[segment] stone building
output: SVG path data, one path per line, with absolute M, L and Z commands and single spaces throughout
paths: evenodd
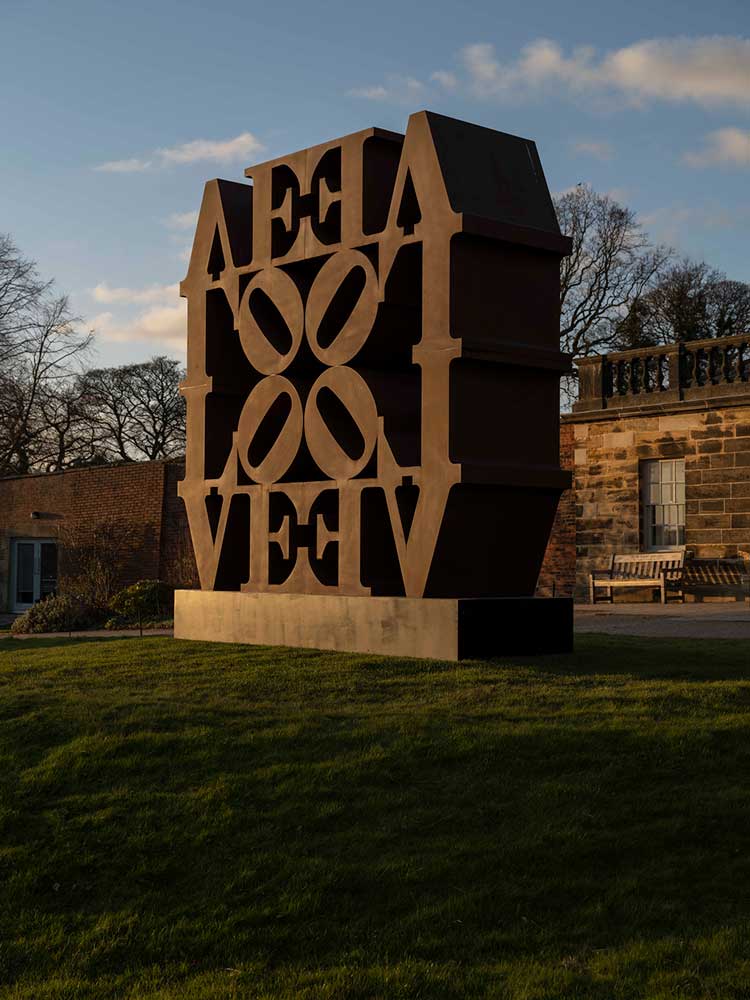
M 574 473 L 574 487 L 563 496 L 540 580 L 540 591 L 574 592 L 579 599 L 587 598 L 588 576 L 593 569 L 607 569 L 612 554 L 686 547 L 686 582 L 687 599 L 740 597 L 748 591 L 744 578 L 750 553 L 750 338 L 744 336 L 625 352 L 579 361 L 580 397 L 572 413 L 562 417 L 562 451 Z M 646 597 L 637 590 L 631 597 Z

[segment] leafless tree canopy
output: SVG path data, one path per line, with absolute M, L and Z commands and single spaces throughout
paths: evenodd
M 160 356 L 146 363 L 93 370 L 85 373 L 78 382 L 80 396 L 87 423 L 95 432 L 94 437 L 97 451 L 111 461 L 149 460 L 175 457 L 183 454 L 185 443 L 185 405 L 178 386 L 185 373 L 175 360 Z
M 71 313 L 66 296 L 55 295 L 52 282 L 41 280 L 35 263 L 23 257 L 10 236 L 0 234 L 0 475 L 56 470 L 111 461 L 126 461 L 175 457 L 184 451 L 184 404 L 177 388 L 183 373 L 178 362 L 160 356 L 142 364 L 109 369 L 85 370 L 92 343 L 92 334 L 80 331 L 80 321 Z
M 655 286 L 634 301 L 618 329 L 618 347 L 628 348 L 744 334 L 750 331 L 750 284 L 728 280 L 724 274 L 711 268 L 705 263 L 684 259 L 675 263 L 664 271 Z
M 578 357 L 601 352 L 611 348 L 617 341 L 617 323 L 625 316 L 633 301 L 637 300 L 655 283 L 673 255 L 670 248 L 651 244 L 632 211 L 620 205 L 607 195 L 601 195 L 584 185 L 580 185 L 556 198 L 555 205 L 562 232 L 571 237 L 573 246 L 571 256 L 562 260 L 560 297 L 562 349 Z
M 24 346 L 39 303 L 46 299 L 51 290 L 51 283 L 42 281 L 38 274 L 34 261 L 23 258 L 10 236 L 6 234 L 0 234 L 0 371 L 5 370 L 12 360 Z
M 64 398 L 69 381 L 79 369 L 91 345 L 91 335 L 78 331 L 76 318 L 70 313 L 67 297 L 54 294 L 52 283 L 41 280 L 33 262 L 23 258 L 10 237 L 0 235 L 0 474 L 22 473 L 46 467 L 53 453 L 61 448 L 52 442 L 55 435 L 46 418 L 54 408 L 53 399 Z
M 572 238 L 572 255 L 561 262 L 560 331 L 562 348 L 576 357 L 684 340 L 729 336 L 750 331 L 750 285 L 731 280 L 702 261 L 676 260 L 673 249 L 651 243 L 631 210 L 582 184 L 554 199 L 561 230 Z M 574 375 L 562 382 L 563 404 L 568 405 L 576 396 L 576 380 Z

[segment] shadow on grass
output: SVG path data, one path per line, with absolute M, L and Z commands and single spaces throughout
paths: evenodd
M 60 968 L 89 982 L 113 980 L 126 968 L 132 980 L 160 967 L 178 980 L 196 971 L 254 966 L 261 984 L 308 972 L 416 962 L 426 970 L 423 990 L 395 994 L 410 997 L 482 996 L 492 981 L 501 997 L 568 998 L 657 995 L 647 987 L 656 971 L 675 973 L 694 961 L 723 998 L 743 996 L 731 988 L 732 963 L 744 961 L 740 937 L 721 961 L 690 956 L 695 943 L 750 921 L 750 859 L 745 848 L 750 806 L 743 784 L 750 765 L 750 748 L 743 728 L 724 724 L 675 732 L 553 722 L 509 726 L 504 718 L 458 720 L 408 708 L 381 718 L 331 704 L 327 716 L 254 709 L 244 717 L 203 707 L 199 728 L 186 719 L 166 733 L 156 730 L 157 716 L 118 720 L 54 746 L 22 775 L 23 811 L 6 818 L 5 841 L 14 858 L 9 917 L 19 940 L 4 947 L 5 974 L 55 976 Z M 480 968 L 495 969 L 469 992 L 463 977 Z M 17 729 L 19 760 L 30 731 Z M 362 990 L 340 996 L 378 997 L 392 994 Z M 35 735 L 50 740 L 42 719 L 36 719 Z M 613 992 L 627 977 L 633 993 Z M 704 996 L 684 990 L 665 995 Z
M 747 849 L 750 702 L 746 643 L 584 636 L 573 655 L 451 663 L 181 641 L 111 644 L 118 636 L 12 640 L 14 650 L 40 650 L 38 657 L 5 658 L 0 697 L 0 860 L 4 881 L 0 980 L 17 983 L 14 1000 L 225 999 L 232 996 L 314 1000 L 533 998 L 537 1000 L 634 1000 L 638 997 L 746 998 L 750 859 Z
M 466 670 L 488 671 L 525 669 L 550 678 L 580 676 L 602 678 L 609 676 L 647 680 L 686 680 L 711 682 L 750 679 L 750 658 L 746 640 L 646 638 L 596 634 L 576 635 L 574 653 L 537 656 L 501 656 L 485 660 L 467 660 L 460 663 L 345 653 L 317 650 L 175 640 L 165 635 L 93 636 L 76 632 L 69 638 L 66 634 L 21 639 L 0 635 L 0 653 L 59 649 L 61 653 L 76 647 L 88 647 L 93 652 L 98 645 L 107 646 L 115 642 L 128 641 L 128 651 L 123 650 L 123 659 L 131 659 L 153 639 L 166 640 L 169 651 L 179 650 L 178 658 L 194 665 L 210 661 L 254 664 L 262 659 L 270 670 L 276 670 L 282 664 L 319 662 L 328 669 L 338 667 L 350 669 L 354 666 L 366 674 L 411 678 L 447 675 Z
M 60 646 L 68 647 L 78 645 L 85 645 L 133 639 L 141 639 L 136 632 L 133 636 L 111 635 L 113 636 L 89 635 L 82 633 L 73 633 L 70 637 L 66 632 L 50 636 L 37 636 L 29 635 L 22 638 L 8 635 L 0 636 L 0 652 L 28 649 L 45 649 Z M 149 636 L 143 638 L 169 638 L 169 636 Z
M 580 634 L 575 637 L 575 651 L 571 654 L 526 657 L 520 656 L 494 658 L 491 662 L 498 666 L 507 663 L 516 666 L 526 666 L 545 674 L 622 675 L 645 679 L 685 679 L 710 681 L 750 679 L 750 658 L 747 641 L 742 639 L 683 639 Z

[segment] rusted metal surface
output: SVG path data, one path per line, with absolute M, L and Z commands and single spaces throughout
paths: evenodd
M 558 385 L 570 360 L 559 352 L 559 261 L 570 245 L 561 235 L 535 146 L 527 140 L 423 112 L 411 116 L 405 136 L 372 128 L 247 169 L 252 185 L 215 179 L 206 185 L 188 272 L 180 291 L 188 299 L 187 457 L 180 493 L 186 505 L 202 589 L 347 596 L 489 597 L 532 595 L 560 494 L 570 479 L 559 467 Z

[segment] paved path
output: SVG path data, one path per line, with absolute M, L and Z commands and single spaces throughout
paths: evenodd
M 603 633 L 615 635 L 622 635 L 682 638 L 721 638 L 750 639 L 750 606 L 747 602 L 707 603 L 692 602 L 684 604 L 615 604 L 577 605 L 575 611 L 575 632 L 580 633 Z

